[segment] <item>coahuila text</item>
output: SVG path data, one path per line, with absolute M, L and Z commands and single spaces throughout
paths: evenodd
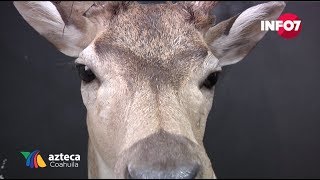
M 68 168 L 73 167 L 77 167 L 79 166 L 78 162 L 80 161 L 80 155 L 78 154 L 70 154 L 72 155 L 66 154 L 61 153 L 59 154 L 49 154 L 49 158 L 48 159 L 50 162 L 50 167 L 57 167 L 59 168 L 64 167 Z

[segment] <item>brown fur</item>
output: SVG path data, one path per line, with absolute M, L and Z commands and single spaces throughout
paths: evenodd
M 216 2 L 197 1 L 159 4 L 143 4 L 127 2 L 72 2 L 36 3 L 16 2 L 16 7 L 26 20 L 38 31 L 58 47 L 64 53 L 71 56 L 78 56 L 77 63 L 83 64 L 93 71 L 96 77 L 92 82 L 88 83 L 83 82 L 81 89 L 83 101 L 87 109 L 87 123 L 89 135 L 88 164 L 90 177 L 120 178 L 129 177 L 128 173 L 130 168 L 134 168 L 130 175 L 140 176 L 144 171 L 149 170 L 143 177 L 153 177 L 160 170 L 166 175 L 160 177 L 178 177 L 193 170 L 180 171 L 182 166 L 190 164 L 200 172 L 194 172 L 197 178 L 215 178 L 210 160 L 207 155 L 203 145 L 203 139 L 207 117 L 211 107 L 215 88 L 207 89 L 201 88 L 200 84 L 204 81 L 209 74 L 220 69 L 224 65 L 232 64 L 241 60 L 266 33 L 258 30 L 259 21 L 263 19 L 276 18 L 284 8 L 284 2 L 273 2 L 254 7 L 244 13 L 229 19 L 214 26 L 214 17 L 210 13 Z M 68 30 L 65 37 L 61 36 L 62 25 Z M 178 173 L 172 171 L 178 168 Z
M 187 70 L 201 63 L 207 55 L 208 50 L 206 45 L 197 33 L 194 25 L 187 21 L 185 15 L 181 13 L 181 6 L 175 6 L 168 4 L 152 5 L 154 6 L 137 4 L 129 9 L 127 9 L 125 13 L 119 14 L 113 18 L 104 32 L 95 42 L 95 50 L 100 55 L 112 53 L 119 57 L 119 63 L 125 66 L 126 72 L 126 77 L 131 78 L 131 82 L 135 82 L 137 78 L 141 79 L 146 78 L 150 81 L 153 90 L 157 90 L 157 86 L 169 84 L 177 88 L 182 85 L 188 74 Z M 178 37 L 177 41 L 173 41 Z

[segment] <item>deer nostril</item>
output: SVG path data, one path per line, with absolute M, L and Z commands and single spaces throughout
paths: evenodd
M 130 179 L 194 179 L 198 174 L 200 169 L 198 164 L 194 163 L 195 164 L 182 165 L 177 167 L 169 168 L 159 168 L 159 166 L 141 166 L 137 167 L 133 165 L 129 165 L 127 171 L 127 178 Z

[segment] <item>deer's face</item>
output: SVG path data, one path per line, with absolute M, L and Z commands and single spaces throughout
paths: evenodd
M 63 52 L 68 55 L 77 56 L 76 62 L 80 75 L 83 80 L 81 87 L 82 98 L 87 109 L 87 121 L 90 143 L 95 154 L 95 161 L 99 161 L 101 166 L 105 167 L 117 177 L 146 178 L 209 178 L 214 176 L 210 161 L 202 144 L 207 116 L 211 108 L 214 92 L 214 86 L 222 66 L 235 63 L 241 60 L 266 33 L 257 30 L 261 20 L 277 18 L 285 6 L 282 2 L 267 3 L 248 9 L 239 16 L 231 18 L 214 26 L 208 12 L 215 3 L 195 2 L 183 4 L 142 5 L 138 4 L 103 4 L 91 6 L 82 12 L 79 7 L 69 21 L 65 19 L 67 5 L 50 3 L 41 5 L 35 3 L 16 3 L 17 8 L 27 21 L 52 42 Z M 56 37 L 57 26 L 50 29 L 38 25 L 41 18 L 47 21 L 62 21 L 55 25 L 66 25 L 66 38 Z M 30 10 L 32 6 L 53 11 L 49 17 L 36 18 L 31 16 Z M 102 175 L 101 169 L 93 168 L 91 174 L 95 176 Z M 77 17 L 77 13 L 81 13 L 83 17 Z M 46 25 L 53 26 L 51 22 Z
M 126 168 L 135 176 L 137 172 L 132 171 L 146 171 L 150 168 L 155 168 L 160 171 L 165 170 L 171 171 L 180 168 L 182 172 L 186 170 L 195 171 L 200 169 L 209 176 L 213 172 L 205 169 L 211 167 L 203 147 L 202 141 L 207 117 L 212 102 L 214 91 L 213 87 L 207 87 L 203 85 L 209 75 L 215 74 L 219 70 L 218 59 L 211 53 L 199 32 L 189 23 L 183 22 L 183 16 L 173 9 L 164 9 L 158 6 L 151 6 L 147 8 L 130 9 L 114 18 L 112 23 L 82 52 L 76 62 L 87 66 L 97 76 L 94 80 L 82 83 L 82 96 L 88 112 L 88 125 L 90 136 L 94 138 L 93 143 L 106 162 L 111 166 L 117 165 L 120 175 L 125 173 Z

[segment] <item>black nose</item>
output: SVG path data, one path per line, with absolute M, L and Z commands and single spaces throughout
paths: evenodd
M 194 163 L 189 163 L 191 164 L 180 165 L 173 167 L 164 167 L 163 165 L 159 164 L 154 164 L 151 166 L 146 167 L 142 166 L 140 166 L 128 165 L 128 178 L 131 179 L 194 179 L 197 175 L 199 171 L 199 165 Z

